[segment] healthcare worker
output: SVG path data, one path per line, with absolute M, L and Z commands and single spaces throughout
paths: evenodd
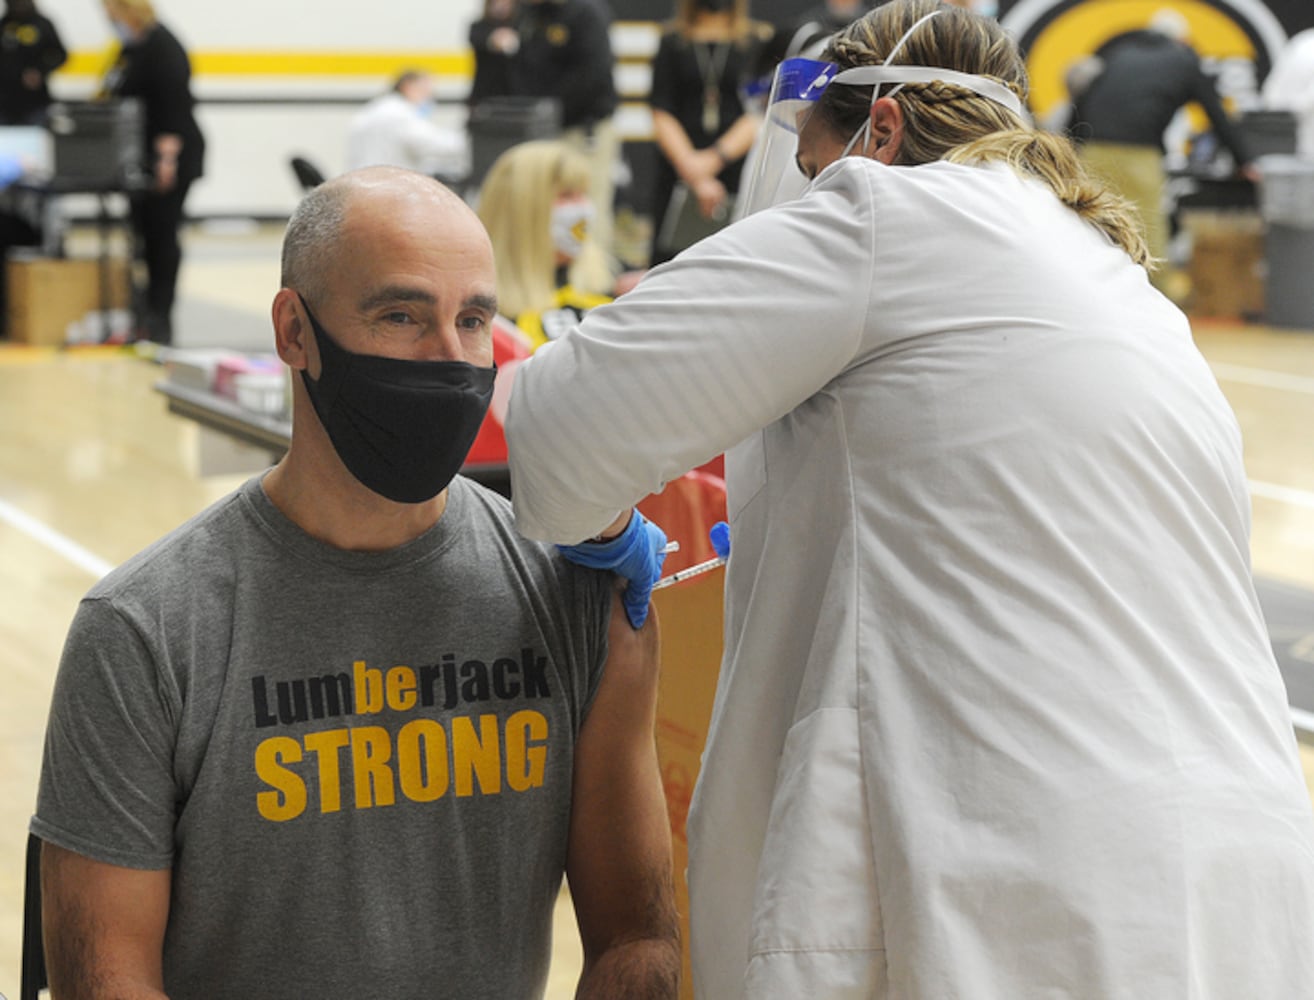
M 795 198 L 751 214 L 661 267 L 519 369 L 507 425 L 516 518 L 527 535 L 629 559 L 660 536 L 625 512 L 639 498 L 725 447 L 732 537 L 727 582 L 725 656 L 688 830 L 694 984 L 702 1000 L 878 998 L 929 1000 L 1227 1000 L 1314 995 L 1314 828 L 1284 693 L 1252 585 L 1248 551 L 1249 508 L 1238 427 L 1180 312 L 1148 283 L 1143 242 L 1123 202 L 1086 181 L 1066 139 L 1033 131 L 1023 110 L 1025 71 L 1015 45 L 994 20 L 931 0 L 891 0 L 836 36 L 818 64 L 782 67 L 768 112 L 810 183 Z M 766 147 L 748 197 L 792 193 Z M 628 565 L 635 604 L 649 579 Z

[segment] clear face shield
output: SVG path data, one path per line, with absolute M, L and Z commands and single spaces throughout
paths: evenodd
M 957 86 L 997 102 L 1025 120 L 1027 115 L 1018 96 L 997 80 L 943 68 L 891 63 L 909 37 L 938 11 L 919 20 L 901 38 L 883 64 L 852 67 L 841 71 L 835 63 L 799 58 L 786 60 L 777 68 L 759 139 L 750 155 L 736 208 L 736 218 L 800 197 L 812 181 L 797 167 L 798 138 L 822 95 L 830 85 L 872 86 L 872 104 L 881 96 L 892 96 L 902 84 L 940 82 Z M 870 127 L 870 118 L 847 144 L 842 156 L 853 150 L 865 154 Z M 882 95 L 882 85 L 896 85 Z
M 817 101 L 840 69 L 836 64 L 799 57 L 785 60 L 777 67 L 768 99 L 759 141 L 752 150 L 745 171 L 745 179 L 736 202 L 736 216 L 741 217 L 796 198 L 806 189 L 809 181 L 796 165 L 797 139 Z

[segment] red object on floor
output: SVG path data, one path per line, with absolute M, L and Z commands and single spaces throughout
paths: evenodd
M 664 576 L 716 557 L 707 534 L 714 523 L 726 519 L 726 487 L 723 479 L 695 469 L 668 483 L 661 493 L 649 495 L 636 506 L 647 518 L 663 529 L 669 540 L 680 542 L 680 551 L 667 555 L 662 572 Z
M 507 447 L 503 427 L 506 400 L 509 396 L 511 384 L 518 364 L 530 356 L 531 350 L 525 335 L 505 318 L 497 316 L 492 327 L 492 335 L 494 362 L 498 367 L 494 391 L 494 400 L 466 459 L 466 465 L 494 465 L 505 466 L 507 462 Z

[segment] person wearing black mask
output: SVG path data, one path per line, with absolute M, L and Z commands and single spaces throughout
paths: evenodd
M 67 52 L 53 23 L 38 12 L 34 0 L 7 0 L 4 14 L 0 19 L 0 125 L 38 125 L 43 123 L 51 98 L 47 82 L 49 75 L 66 62 Z
M 117 996 L 300 998 L 314 996 L 539 996 L 547 980 L 553 911 L 563 872 L 568 875 L 586 958 L 577 996 L 675 998 L 680 962 L 671 880 L 670 839 L 655 749 L 656 630 L 630 628 L 608 576 L 567 563 L 552 547 L 526 541 L 514 531 L 508 501 L 456 474 L 491 398 L 495 274 L 490 241 L 471 208 L 435 180 L 396 167 L 370 167 L 316 187 L 296 208 L 284 238 L 282 286 L 271 308 L 277 352 L 292 370 L 293 425 L 289 453 L 277 464 L 103 580 L 82 603 L 67 641 L 55 690 L 33 833 L 42 839 L 46 953 L 54 995 L 92 996 L 85 984 L 106 982 Z
M 757 116 L 747 110 L 741 94 L 757 63 L 759 48 L 769 35 L 769 26 L 749 20 L 748 0 L 677 0 L 674 20 L 662 36 L 654 61 L 651 97 L 654 133 L 661 154 L 653 198 L 653 239 L 649 262 L 654 265 L 668 260 L 691 243 L 728 222 L 743 163 L 757 131 Z

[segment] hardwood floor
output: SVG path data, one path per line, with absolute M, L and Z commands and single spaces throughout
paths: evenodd
M 18 992 L 23 850 L 34 798 L 47 705 L 64 634 L 77 602 L 94 578 L 236 486 L 246 475 L 203 477 L 198 472 L 199 428 L 166 412 L 164 398 L 151 390 L 162 371 L 126 349 L 95 348 L 58 351 L 0 345 L 0 641 L 3 645 L 4 696 L 0 700 L 0 993 L 14 997 Z M 1236 410 L 1245 438 L 1253 495 L 1255 573 L 1314 589 L 1314 334 L 1199 322 L 1196 338 Z M 189 245 L 184 295 L 253 310 L 273 294 L 277 261 L 260 255 L 277 244 L 264 235 L 252 237 L 258 254 L 208 253 L 204 238 Z M 550 998 L 571 997 L 581 958 L 568 904 L 563 897 Z M 1301 748 L 1306 777 L 1314 796 L 1314 750 Z

